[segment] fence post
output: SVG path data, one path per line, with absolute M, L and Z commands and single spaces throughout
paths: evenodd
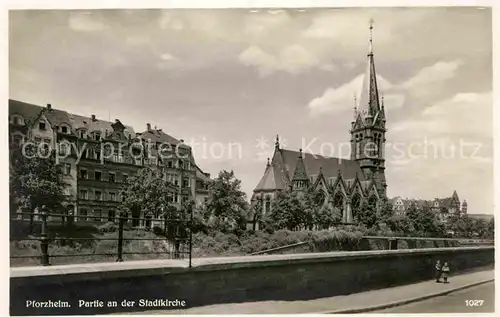
M 191 204 L 190 208 L 190 212 L 189 229 L 189 268 L 193 267 L 192 266 L 192 241 L 193 217 L 194 209 Z
M 116 262 L 123 262 L 122 251 L 123 253 L 123 241 L 124 221 L 124 213 L 122 210 L 119 215 L 119 222 L 118 241 L 118 256 Z
M 394 239 L 390 240 L 389 241 L 389 249 L 392 250 L 396 250 L 397 248 L 397 246 L 398 240 Z
M 47 224 L 47 208 L 44 204 L 41 209 L 42 224 L 41 229 L 41 238 L 40 236 L 41 244 L 41 265 L 46 266 L 50 265 L 49 260 L 48 249 L 48 245 Z
M 163 216 L 163 223 L 164 227 L 163 229 L 165 238 L 167 239 L 167 218 L 165 214 Z

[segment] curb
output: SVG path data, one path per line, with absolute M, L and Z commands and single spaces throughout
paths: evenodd
M 404 305 L 416 302 L 421 301 L 435 297 L 446 295 L 451 293 L 469 288 L 476 286 L 494 281 L 496 279 L 490 279 L 472 283 L 466 285 L 444 291 L 439 292 L 417 297 L 396 301 L 389 303 L 376 305 L 367 307 L 347 309 L 343 309 L 339 310 L 318 312 L 318 314 L 348 314 L 361 313 L 390 308 Z

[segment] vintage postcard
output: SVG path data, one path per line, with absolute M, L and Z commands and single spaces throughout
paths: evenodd
M 492 6 L 363 7 L 352 4 L 315 7 L 305 4 L 291 7 L 261 6 L 214 8 L 89 8 L 13 9 L 8 11 L 8 129 L 9 199 L 10 315 L 192 314 L 455 313 L 493 313 L 495 309 L 494 271 L 493 90 L 493 27 Z

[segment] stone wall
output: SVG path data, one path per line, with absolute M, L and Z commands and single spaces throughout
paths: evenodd
M 68 266 L 66 272 L 53 267 L 50 276 L 43 272 L 43 268 L 33 268 L 31 273 L 27 268 L 11 269 L 11 315 L 70 314 L 94 314 L 110 312 L 146 310 L 142 308 L 77 308 L 78 300 L 115 300 L 120 303 L 124 300 L 154 299 L 185 300 L 189 307 L 213 304 L 269 300 L 302 300 L 347 294 L 432 279 L 434 275 L 434 264 L 436 260 L 449 261 L 452 275 L 475 268 L 494 264 L 494 247 L 486 247 L 397 250 L 346 252 L 236 257 L 232 258 L 196 259 L 194 268 L 180 267 L 166 267 L 156 264 L 156 268 L 132 268 L 120 270 L 120 266 L 126 263 L 116 263 L 116 268 L 107 272 L 90 272 Z M 44 308 L 32 309 L 26 308 L 26 300 L 58 300 L 67 301 L 73 304 L 71 308 Z

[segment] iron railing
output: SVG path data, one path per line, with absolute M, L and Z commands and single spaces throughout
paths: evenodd
M 17 213 L 21 218 L 11 220 L 11 224 L 21 222 L 30 222 L 30 236 L 13 237 L 11 232 L 10 242 L 29 241 L 39 241 L 39 254 L 21 255 L 10 255 L 11 260 L 17 259 L 40 258 L 40 265 L 46 266 L 51 265 L 50 258 L 77 257 L 111 257 L 116 256 L 116 262 L 124 262 L 124 255 L 153 255 L 166 256 L 171 259 L 187 259 L 191 268 L 192 264 L 192 227 L 193 215 L 192 211 L 187 215 L 163 219 L 157 219 L 138 217 L 129 218 L 125 213 L 121 213 L 110 221 L 109 216 L 97 216 L 93 215 L 83 216 L 75 216 L 59 213 L 49 213 L 46 208 L 42 208 L 40 213 Z M 85 241 L 116 241 L 116 252 L 100 252 L 69 254 L 51 254 L 49 251 L 52 244 L 60 246 L 71 246 Z M 118 237 L 96 237 L 91 234 L 92 237 L 71 237 L 73 231 L 77 231 L 81 228 L 92 223 L 87 219 L 93 219 L 101 224 L 111 223 L 111 228 L 117 224 L 119 228 L 112 228 L 108 231 L 104 230 L 104 233 L 117 232 Z M 124 251 L 124 242 L 143 241 L 160 242 L 163 248 L 162 252 L 144 252 Z M 132 229 L 153 230 L 157 234 L 158 238 L 125 237 L 124 233 Z M 132 226 L 133 222 L 148 223 L 147 228 Z M 69 237 L 58 236 L 59 232 L 55 228 L 63 228 Z M 39 233 L 32 233 L 33 227 L 41 225 Z M 100 229 L 94 227 L 94 233 Z M 83 217 L 88 221 L 81 221 Z M 73 221 L 77 218 L 78 222 Z

